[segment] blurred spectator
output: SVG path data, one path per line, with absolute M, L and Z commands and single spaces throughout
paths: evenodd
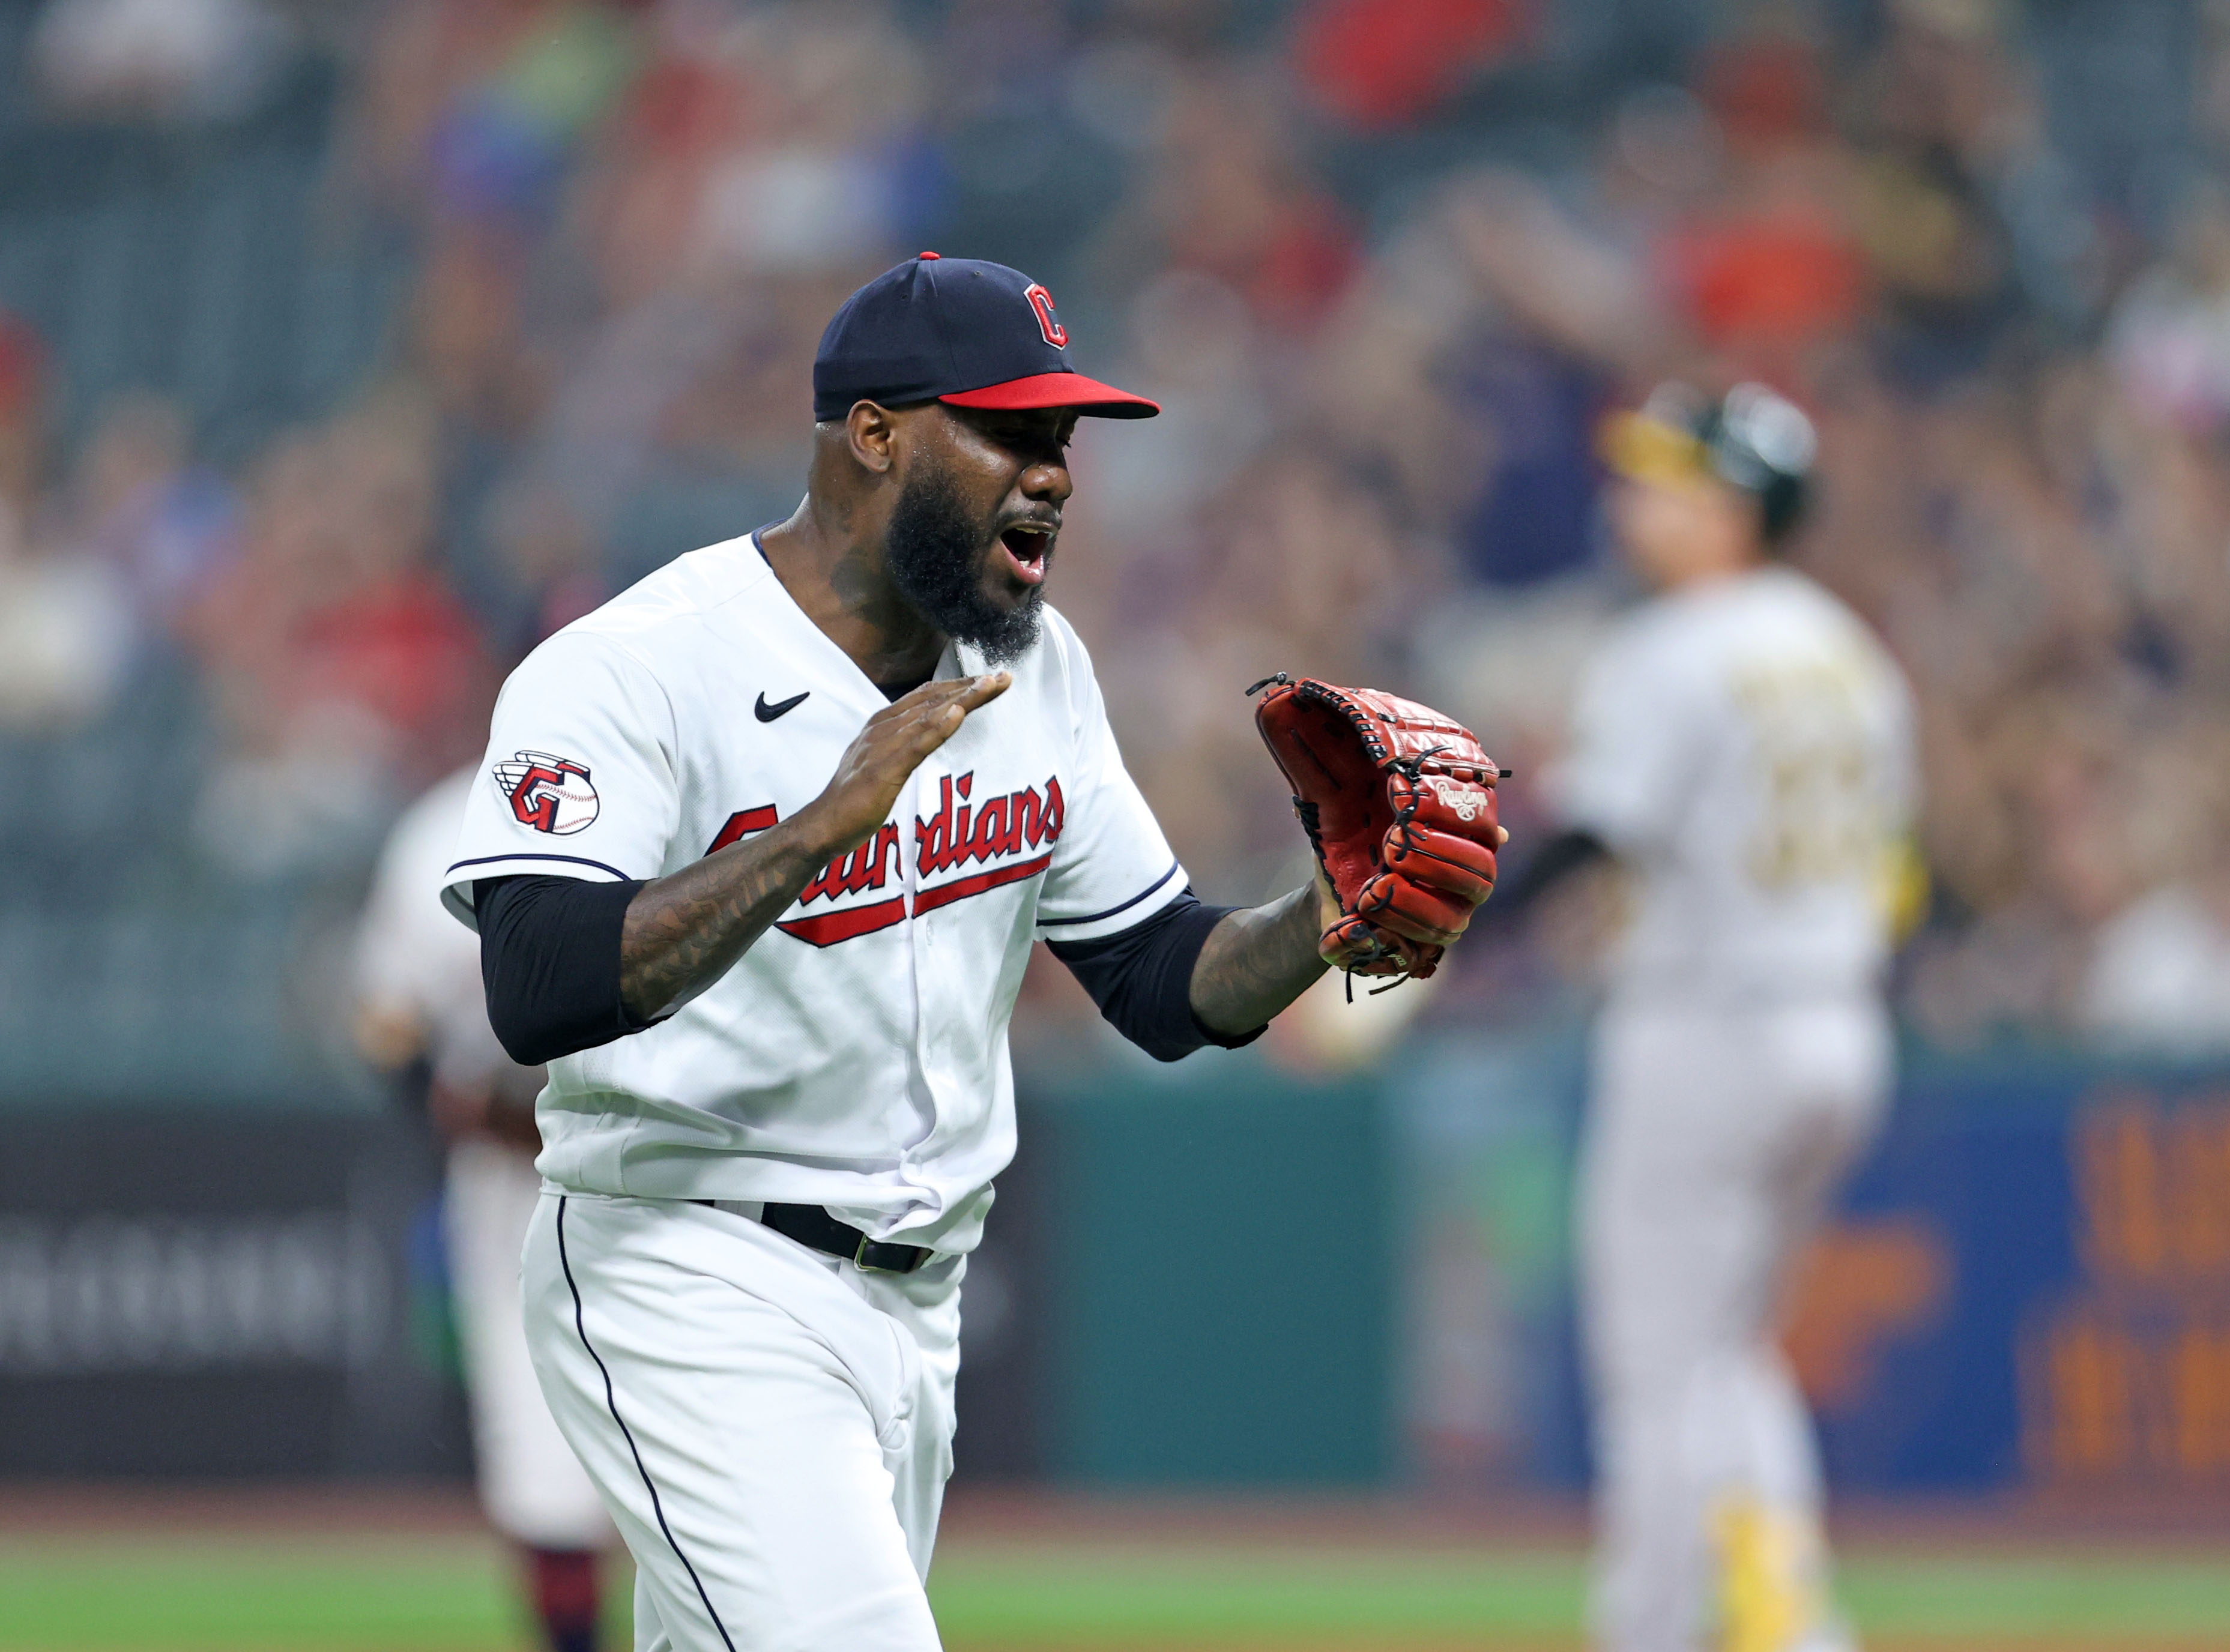
M 1094 275 L 1112 292 L 1137 292 L 1154 269 L 1172 266 L 1214 276 L 1243 296 L 1260 323 L 1277 333 L 1305 335 L 1324 318 L 1355 273 L 1359 254 L 1353 227 L 1339 205 L 1297 161 L 1299 148 L 1276 86 L 1225 65 L 1189 66 L 1174 86 L 1157 150 L 1131 192 L 1095 238 Z
M 1161 276 L 1139 292 L 1129 309 L 1131 361 L 1125 376 L 1163 407 L 1159 418 L 1142 422 L 1094 466 L 1086 510 L 1109 530 L 1137 548 L 1164 546 L 1260 447 L 1273 429 L 1274 415 L 1266 405 L 1255 314 L 1242 297 L 1214 276 L 1177 269 Z
M 516 239 L 469 224 L 443 224 L 430 236 L 412 310 L 409 357 L 441 409 L 464 428 L 475 428 L 494 440 L 514 439 L 534 419 L 546 399 L 548 369 L 527 333 L 525 310 L 527 260 Z
M 222 750 L 202 801 L 201 830 L 209 850 L 238 870 L 265 875 L 352 864 L 399 800 L 480 749 L 493 683 L 477 629 L 428 562 L 435 546 L 434 425 L 428 408 L 413 395 L 396 391 L 374 399 L 322 429 L 283 436 L 261 464 L 242 556 L 203 593 L 188 623 L 214 677 Z
M 238 118 L 257 105 L 293 54 L 294 34 L 281 12 L 260 0 L 48 0 L 35 25 L 31 45 L 32 64 L 51 106 L 79 117 L 219 120 Z
M 872 265 L 890 246 L 904 211 L 901 146 L 920 109 L 919 70 L 915 51 L 883 9 L 867 3 L 764 9 L 738 25 L 720 49 L 744 79 L 747 130 L 706 178 L 697 228 L 699 256 L 738 271 L 777 273 L 857 269 Z
M 33 331 L 0 312 L 0 726 L 12 732 L 49 736 L 69 732 L 99 717 L 120 692 L 131 661 L 134 628 L 129 595 L 113 567 L 68 539 L 42 508 L 48 405 L 46 350 Z
M 372 713 L 393 736 L 393 766 L 406 782 L 422 784 L 477 753 L 483 743 L 475 727 L 492 688 L 475 628 L 430 563 L 435 549 L 435 465 L 432 424 L 422 402 L 402 395 L 370 404 L 337 422 L 328 435 L 331 541 L 338 560 L 328 595 L 304 615 L 298 636 L 300 678 L 319 693 L 352 701 Z
M 37 500 L 45 456 L 47 352 L 39 337 L 30 327 L 0 310 L 0 496 L 19 516 L 29 513 Z
M 190 464 L 188 425 L 183 409 L 168 399 L 148 393 L 132 393 L 113 403 L 81 453 L 69 491 L 70 533 L 83 549 L 98 556 L 122 578 L 143 628 L 167 631 L 200 588 L 218 575 L 235 552 L 239 529 L 237 504 L 229 485 L 215 471 Z
M 1534 26 L 1534 7 L 1525 0 L 1318 0 L 1304 8 L 1297 25 L 1296 64 L 1303 84 L 1324 107 L 1356 127 L 1379 128 L 1403 125 L 1428 112 L 1478 73 L 1518 49 Z
M 522 27 L 485 77 L 461 89 L 429 134 L 431 199 L 437 211 L 457 217 L 536 224 L 551 210 L 570 155 L 580 138 L 609 110 L 635 69 L 635 40 L 612 8 L 590 3 L 513 7 Z
M 358 159 L 389 203 L 408 213 L 487 222 L 531 233 L 545 226 L 575 149 L 626 88 L 637 62 L 640 34 L 624 20 L 625 7 L 583 0 L 403 0 L 383 10 L 373 38 L 358 113 Z
M 2084 983 L 2080 1019 L 2102 1040 L 2117 1045 L 2195 1058 L 2230 1053 L 2230 859 L 2220 856 L 2201 881 L 2166 885 L 2151 890 L 2116 915 L 2101 930 Z
M 1726 45 L 1705 65 L 1702 92 L 1727 140 L 1726 164 L 1714 188 L 1669 228 L 1655 252 L 1660 280 L 1702 342 L 1721 355 L 1726 376 L 1756 377 L 1794 387 L 1808 382 L 1820 347 L 1847 336 L 1859 325 L 1871 295 L 1861 253 L 1851 228 L 1836 213 L 1847 193 L 1848 157 L 1827 127 L 1826 79 L 1812 42 L 1769 30 Z
M 538 642 L 597 607 L 615 592 L 599 569 L 596 543 L 559 486 L 523 479 L 500 491 L 491 502 L 489 530 L 512 586 L 524 600 L 497 633 L 497 653 L 504 660 L 521 659 Z
M 13 507 L 0 498 L 0 727 L 12 733 L 52 734 L 67 731 L 94 719 L 113 703 L 123 683 L 131 652 L 132 629 L 127 599 L 113 571 L 88 556 L 35 547 Z
M 2154 419 L 2201 434 L 2213 434 L 2230 415 L 2230 196 L 2219 180 L 2208 179 L 2190 190 L 2166 259 L 2135 280 L 2116 308 L 2108 338 L 2109 357 L 2131 402 Z
M 2104 1044 L 2185 1057 L 2202 1057 L 2230 1052 L 2230 850 L 2225 850 L 2224 821 L 2230 819 L 2229 752 L 2222 721 L 2215 720 L 2149 729 L 2111 772 L 2111 794 L 2124 877 L 2115 909 L 2096 929 L 2071 1019 Z

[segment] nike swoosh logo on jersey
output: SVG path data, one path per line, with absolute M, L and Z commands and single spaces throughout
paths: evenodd
M 754 709 L 756 717 L 762 723 L 770 723 L 779 718 L 796 708 L 809 697 L 810 690 L 771 704 L 768 703 L 763 691 L 758 695 Z

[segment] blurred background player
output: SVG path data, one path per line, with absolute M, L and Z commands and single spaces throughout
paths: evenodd
M 1654 595 L 1607 637 L 1582 679 L 1569 746 L 1550 786 L 1565 830 L 1537 855 L 1525 890 L 1608 853 L 1629 876 L 1632 911 L 1595 1038 L 1594 1081 L 1578 1191 L 1582 1306 L 1599 1483 L 1595 1633 L 1606 1652 L 1827 1652 L 1853 1644 L 1828 1606 L 1817 1453 L 1801 1392 L 1775 1338 L 1785 1275 L 1884 1112 L 1892 1071 L 1891 1027 L 1882 996 L 1895 877 L 1914 800 L 1908 697 L 1898 672 L 1859 619 L 1820 586 L 1778 559 L 1801 515 L 1817 441 L 1805 414 L 1764 387 L 1744 383 L 1718 401 L 1672 384 L 1605 427 L 1612 521 L 1627 562 Z
M 600 1614 L 599 1565 L 613 1533 L 596 1493 L 552 1421 L 530 1366 L 521 1323 L 519 1275 L 523 1238 L 539 1191 L 533 1102 L 544 1082 L 543 1070 L 511 1062 L 488 1025 L 476 942 L 448 918 L 432 892 L 449 859 L 474 771 L 469 768 L 441 781 L 402 814 L 384 846 L 363 919 L 358 944 L 358 1045 L 368 1060 L 423 1097 L 429 1119 L 448 1147 L 442 1229 L 470 1406 L 480 1499 L 490 1522 L 521 1548 L 533 1601 L 550 1652 L 594 1652 Z

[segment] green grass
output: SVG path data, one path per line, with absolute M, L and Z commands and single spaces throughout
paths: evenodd
M 1486 1555 L 1230 1550 L 1189 1553 L 1143 1546 L 1093 1552 L 1066 1547 L 960 1552 L 940 1563 L 933 1589 L 941 1623 L 953 1644 L 1021 1645 L 1036 1639 L 1080 1647 L 1267 1639 L 1296 1636 L 1442 1639 L 1496 1636 L 1538 1643 L 1576 1637 L 1581 1617 L 1582 1565 L 1569 1553 L 1503 1551 Z M 2230 1645 L 2230 1558 L 2075 1553 L 2047 1556 L 1860 1556 L 1844 1565 L 1840 1597 L 1864 1632 L 1896 1640 L 2129 1643 L 2195 1642 Z
M 145 1540 L 11 1543 L 0 1554 L 0 1647 L 16 1652 L 493 1652 L 517 1645 L 518 1609 L 507 1597 L 510 1579 L 495 1552 L 477 1540 L 453 1546 L 389 1539 L 340 1539 L 155 1543 Z
M 951 1652 L 1021 1652 L 1031 1649 L 1361 1645 L 1397 1652 L 1406 1644 L 1576 1646 L 1582 1576 L 1577 1559 L 1566 1552 L 1428 1552 L 1150 1543 L 1007 1543 L 981 1538 L 947 1547 L 931 1590 Z M 494 1545 L 474 1538 L 354 1537 L 321 1533 L 280 1538 L 9 1540 L 0 1552 L 0 1652 L 524 1652 L 508 1566 Z M 1846 1566 L 1843 1595 L 1863 1628 L 1883 1646 L 1954 1649 L 1969 1640 L 1997 1647 L 2230 1645 L 2230 1557 L 2130 1553 L 2006 1556 L 1864 1554 Z
M 1571 1633 L 1579 1618 L 1580 1568 L 1571 1556 L 1504 1552 L 1485 1557 L 1329 1551 L 1183 1552 L 1141 1546 L 964 1551 L 939 1559 L 931 1591 L 945 1636 L 958 1648 L 977 1640 L 1004 1645 L 1040 1637 L 1080 1646 L 1150 1644 L 1156 1639 L 1197 1642 L 1311 1634 L 1324 1639 L 1372 1635 L 1400 1639 L 1493 1633 L 1536 1638 Z
M 2097 1638 L 2105 1644 L 2154 1639 L 2204 1639 L 2212 1644 L 2230 1645 L 2230 1556 L 2164 1557 L 2126 1552 L 2040 1556 L 1860 1557 L 1844 1565 L 1840 1594 L 1854 1619 L 1871 1635 L 1989 1638 Z

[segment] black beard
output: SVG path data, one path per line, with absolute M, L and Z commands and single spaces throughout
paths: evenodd
M 925 465 L 908 478 L 893 508 L 886 537 L 886 566 L 896 588 L 924 617 L 946 635 L 975 646 L 991 665 L 1005 665 L 1021 659 L 1038 640 L 1044 587 L 1034 587 L 1014 609 L 1000 609 L 983 594 L 985 525 L 969 519 L 946 473 Z

